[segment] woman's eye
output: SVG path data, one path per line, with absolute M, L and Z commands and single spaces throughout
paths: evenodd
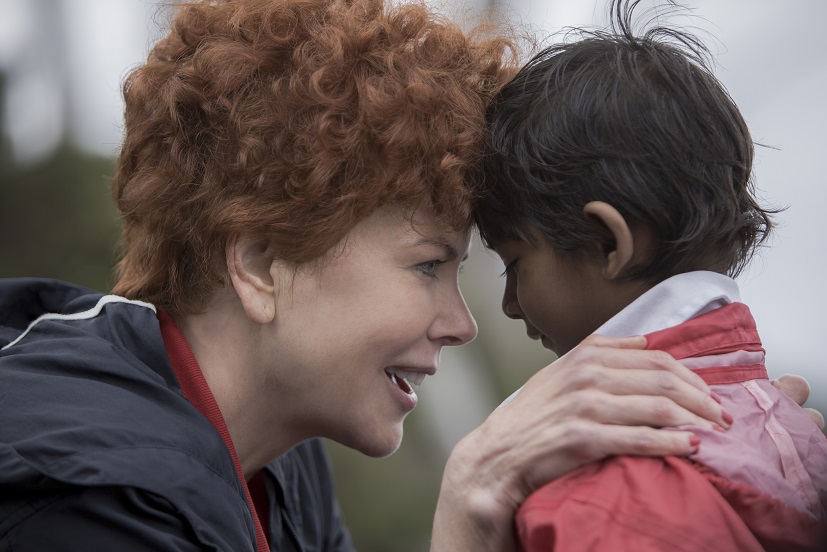
M 436 277 L 436 270 L 439 265 L 443 264 L 444 261 L 436 260 L 431 260 L 417 265 L 418 270 L 424 274 L 432 277 Z

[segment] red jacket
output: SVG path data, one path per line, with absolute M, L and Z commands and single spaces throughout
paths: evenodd
M 823 473 L 805 474 L 811 463 L 796 460 L 798 473 L 793 476 L 789 457 L 779 462 L 768 456 L 762 466 L 763 454 L 742 463 L 737 455 L 749 454 L 750 442 L 738 442 L 737 431 L 732 438 L 724 434 L 702 436 L 701 449 L 710 448 L 696 458 L 617 456 L 583 467 L 539 489 L 529 497 L 518 511 L 515 521 L 520 544 L 526 552 L 606 550 L 614 552 L 632 551 L 741 552 L 768 550 L 789 551 L 817 549 L 825 531 L 823 520 L 825 490 Z M 696 371 L 711 385 L 735 386 L 742 395 L 751 387 L 746 382 L 767 378 L 762 364 L 714 366 L 720 358 L 731 363 L 736 351 L 763 351 L 751 316 L 745 305 L 736 302 L 679 325 L 647 336 L 650 348 L 665 350 L 677 358 L 712 359 Z M 736 421 L 743 429 L 769 417 L 789 421 L 789 407 L 782 417 L 762 410 L 760 401 L 750 399 L 737 410 Z M 812 422 L 806 445 L 802 449 L 822 462 L 826 457 L 823 437 Z M 762 479 L 781 481 L 759 490 Z M 803 439 L 794 432 L 793 445 Z M 781 449 L 790 444 L 781 439 Z M 714 466 L 700 464 L 702 458 Z M 786 491 L 783 487 L 786 482 L 792 483 Z

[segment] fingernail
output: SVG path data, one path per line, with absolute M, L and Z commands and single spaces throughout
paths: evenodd
M 701 442 L 701 441 L 700 437 L 696 435 L 692 435 L 689 440 L 690 446 L 694 448 L 700 447 L 699 446 Z
M 711 391 L 710 396 L 713 400 L 719 404 L 721 404 L 721 399 L 719 395 L 713 391 Z
M 716 431 L 723 433 L 726 433 L 726 430 L 720 426 L 716 424 L 713 424 L 712 428 Z
M 731 426 L 734 421 L 734 420 L 733 416 L 724 409 L 723 408 L 721 412 L 722 420 L 729 426 Z

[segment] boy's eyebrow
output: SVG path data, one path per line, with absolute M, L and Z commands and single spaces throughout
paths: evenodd
M 445 249 L 447 260 L 453 260 L 459 257 L 459 253 L 457 249 L 446 240 L 438 237 L 422 237 L 412 244 L 412 247 L 423 245 L 432 245 Z M 469 256 L 468 252 L 466 252 L 461 261 L 465 261 Z

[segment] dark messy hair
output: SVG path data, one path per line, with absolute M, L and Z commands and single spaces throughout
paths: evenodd
M 633 13 L 640 0 L 611 2 L 611 28 L 599 31 L 575 30 L 577 41 L 552 45 L 538 54 L 496 95 L 487 112 L 491 144 L 484 163 L 485 187 L 475 218 L 485 244 L 490 247 L 509 239 L 531 240 L 529 229 L 538 230 L 556 250 L 570 257 L 585 255 L 596 244 L 611 247 L 611 235 L 583 217 L 583 207 L 592 200 L 604 201 L 615 207 L 627 220 L 647 225 L 655 237 L 655 249 L 649 259 L 623 276 L 628 279 L 645 279 L 654 283 L 683 272 L 706 269 L 737 276 L 771 231 L 773 210 L 764 209 L 756 202 L 752 179 L 753 143 L 744 119 L 726 89 L 712 74 L 709 52 L 697 38 L 681 30 L 652 24 L 638 37 L 633 32 Z

